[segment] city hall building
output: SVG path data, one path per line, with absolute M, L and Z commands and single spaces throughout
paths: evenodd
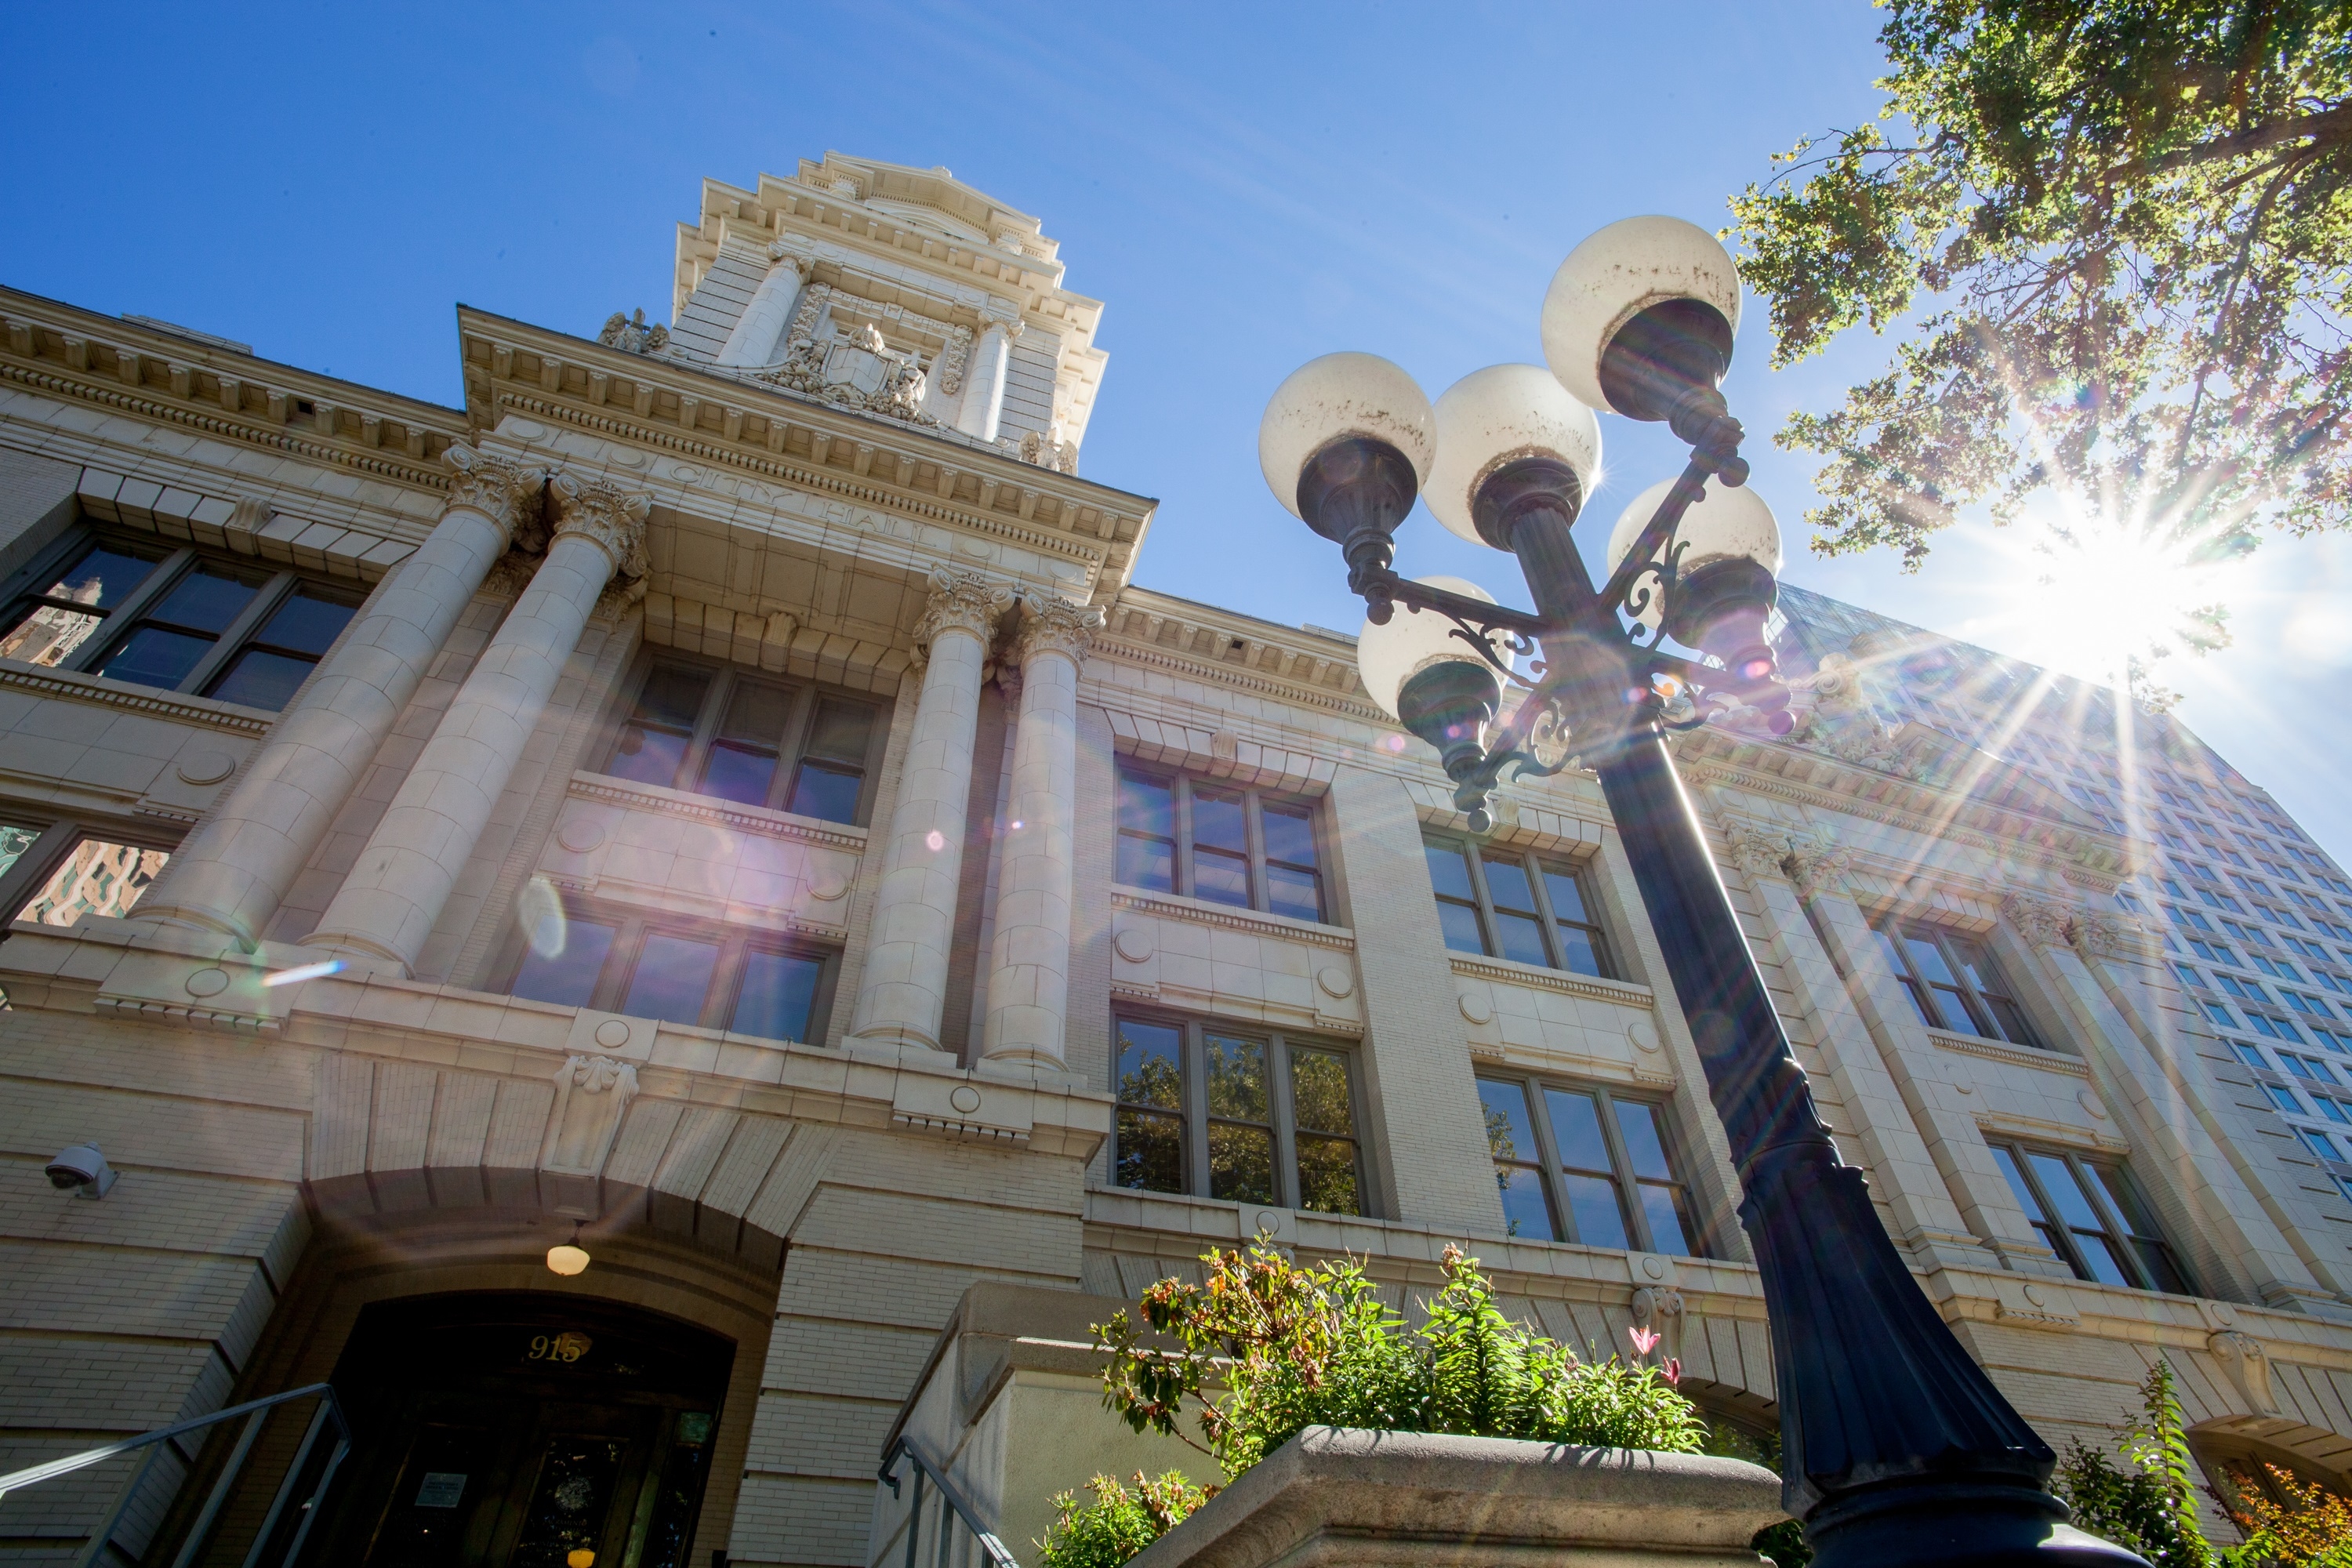
M 1597 784 L 1578 772 L 1508 788 L 1492 832 L 1471 834 L 1434 761 L 1365 699 L 1349 640 L 1137 588 L 1155 505 L 1080 464 L 1107 356 L 1041 223 L 936 170 L 830 155 L 746 189 L 710 181 L 678 239 L 670 321 L 622 314 L 587 333 L 459 311 L 464 406 L 439 407 L 312 374 L 188 329 L 0 291 L 0 1472 L 325 1384 L 352 1443 L 316 1508 L 300 1506 L 340 1430 L 315 1393 L 5 1495 L 0 1555 L 29 1563 L 278 1562 L 297 1532 L 317 1563 L 861 1564 L 900 1557 L 916 1498 L 906 1442 L 1024 1560 L 1060 1488 L 1192 1458 L 1104 1415 L 1087 1327 L 1206 1249 L 1261 1239 L 1306 1261 L 1355 1256 L 1407 1307 L 1465 1242 L 1529 1321 L 1602 1355 L 1646 1325 L 1727 1436 L 1777 1427 L 1768 1328 L 1719 1125 Z M 1778 634 L 1801 724 L 1787 739 L 1701 729 L 1675 742 L 1729 891 L 1824 1116 L 1928 1298 L 2045 1439 L 2113 1444 L 2153 1363 L 2169 1362 L 2209 1471 L 2268 1460 L 2340 1485 L 2352 1459 L 2352 884 L 2269 798 L 2184 730 L 2067 679 L 1790 587 Z

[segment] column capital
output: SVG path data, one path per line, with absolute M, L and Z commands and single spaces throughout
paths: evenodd
M 500 531 L 502 546 L 510 542 L 537 503 L 548 479 L 544 470 L 482 451 L 462 443 L 454 443 L 443 452 L 441 460 L 452 474 L 444 510 L 463 507 L 482 513 Z
M 1788 833 L 1735 819 L 1728 821 L 1723 829 L 1727 853 L 1746 877 L 1752 879 L 1762 877 L 1790 880 L 1789 862 L 1792 855 L 1792 845 Z
M 968 632 L 985 645 L 992 642 L 998 619 L 1011 605 L 1013 597 L 1010 589 L 979 574 L 939 568 L 930 576 L 931 590 L 924 614 L 914 631 L 915 646 L 927 656 L 935 638 L 950 629 Z
M 1104 612 L 1097 606 L 1077 605 L 1053 595 L 1023 595 L 1020 600 L 1021 624 L 1011 650 L 1010 663 L 1025 670 L 1033 658 L 1043 653 L 1061 654 L 1076 665 L 1082 666 L 1096 631 L 1105 623 Z
M 603 479 L 584 480 L 560 471 L 548 484 L 557 501 L 559 519 L 550 542 L 571 534 L 585 537 L 606 552 L 617 575 L 641 578 L 646 571 L 645 535 L 652 498 L 649 492 L 629 491 Z
M 1829 841 L 1825 837 L 1808 841 L 1794 838 L 1787 865 L 1801 897 L 1809 900 L 1822 894 L 1844 891 L 1846 876 L 1854 860 L 1854 850 Z
M 2072 944 L 2077 913 L 2068 906 L 2022 893 L 2010 891 L 2001 900 L 2001 911 L 2028 943 L 2037 948 L 2054 948 Z
M 1002 332 L 1009 341 L 1022 336 L 1024 325 L 1020 306 L 992 295 L 984 300 L 980 308 L 982 331 L 994 331 Z
M 804 281 L 812 271 L 816 258 L 816 247 L 813 241 L 802 236 L 785 236 L 771 243 L 766 254 L 772 264 L 788 267 Z

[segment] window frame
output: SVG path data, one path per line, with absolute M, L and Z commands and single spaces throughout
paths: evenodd
M 1593 1097 L 1630 1246 L 1627 1250 L 1672 1257 L 1707 1258 L 1709 1242 L 1693 1200 L 1693 1184 L 1669 1100 L 1660 1095 L 1528 1071 L 1508 1070 L 1488 1066 L 1474 1073 L 1475 1082 L 1514 1086 L 1522 1093 L 1538 1144 L 1541 1188 L 1552 1224 L 1552 1237 L 1527 1238 L 1617 1250 L 1606 1243 L 1580 1241 L 1574 1237 L 1573 1209 L 1560 1183 L 1567 1171 L 1544 1100 L 1544 1089 L 1552 1089 Z M 1635 1173 L 1614 1109 L 1620 1100 L 1647 1107 L 1653 1113 L 1685 1226 L 1689 1253 L 1664 1252 L 1656 1247 L 1637 1188 L 1648 1183 Z
M 1980 985 L 1955 943 L 1967 942 L 1981 955 L 1981 965 L 1996 982 L 2007 986 L 2007 978 L 1990 947 L 1973 934 L 1956 931 L 1936 922 L 1885 914 L 1870 918 L 1869 925 L 1880 938 L 1880 952 L 1889 960 L 1895 979 L 1913 1001 L 1915 1011 L 1927 1027 L 2032 1049 L 2051 1050 L 2013 988 L 1993 993 Z M 1909 939 L 1930 942 L 1957 982 L 1967 1028 L 1938 1021 L 1942 1011 L 1936 993 L 1956 989 L 1933 983 L 1918 973 L 1906 943 Z M 2008 1007 L 2017 1017 L 2023 1038 L 2012 1039 L 2001 1031 L 2000 1014 L 1988 1001 Z
M 2197 1288 L 2156 1218 L 2144 1193 L 2123 1161 L 2102 1161 L 2065 1148 L 2002 1139 L 1990 1141 L 1992 1148 L 2005 1153 L 2039 1213 L 2029 1211 L 2025 1216 L 2033 1235 L 2046 1246 L 2055 1237 L 2059 1244 L 2052 1248 L 2083 1283 L 2105 1285 L 2089 1268 L 2074 1227 L 2052 1201 L 2032 1162 L 2032 1156 L 2058 1159 L 2067 1165 L 2097 1220 L 2111 1258 L 2120 1258 L 2133 1282 L 2125 1288 L 2157 1293 L 2195 1295 Z M 2140 1247 L 2148 1244 L 2158 1248 L 2181 1289 L 2174 1291 L 2154 1279 Z M 2147 1222 L 2144 1232 L 2134 1228 L 2132 1215 L 2123 1213 L 2114 1194 L 2118 1184 Z M 2014 1182 L 2010 1184 L 2012 1197 L 2020 1195 Z
M 892 709 L 887 699 L 821 681 L 751 668 L 730 661 L 661 647 L 646 649 L 615 692 L 606 723 L 600 733 L 592 771 L 625 785 L 666 789 L 724 807 L 743 807 L 795 816 L 788 805 L 807 755 L 819 702 L 828 699 L 865 707 L 872 712 L 856 807 L 848 826 L 868 828 L 891 725 Z M 746 682 L 786 692 L 790 713 L 776 743 L 776 768 L 761 803 L 746 803 L 681 784 L 657 784 L 610 773 L 613 759 L 649 681 L 665 667 L 709 678 L 676 778 L 691 778 L 699 785 L 737 689 Z M 834 818 L 803 818 L 832 823 Z
M 1141 892 L 1187 898 L 1227 909 L 1243 908 L 1277 919 L 1300 919 L 1272 909 L 1268 864 L 1294 870 L 1311 869 L 1315 879 L 1318 915 L 1310 924 L 1340 926 L 1330 871 L 1331 847 L 1321 799 L 1261 786 L 1243 781 L 1200 778 L 1184 769 L 1150 764 L 1121 754 L 1115 758 L 1112 806 L 1114 885 Z M 1206 898 L 1193 890 L 1193 793 L 1197 787 L 1243 795 L 1250 903 L 1242 907 Z M 1116 880 L 1119 841 L 1130 837 L 1160 843 L 1160 836 L 1139 834 L 1120 825 L 1118 795 L 1129 776 L 1169 789 L 1171 802 L 1171 887 L 1164 890 Z M 1267 853 L 1263 811 L 1268 804 L 1305 810 L 1313 837 L 1317 863 L 1312 868 L 1273 858 Z
M 258 576 L 253 598 L 215 637 L 211 647 L 177 682 L 168 687 L 107 676 L 136 689 L 196 696 L 256 711 L 284 712 L 206 696 L 206 690 L 250 647 L 309 660 L 314 674 L 363 608 L 369 593 L 365 587 L 225 551 L 83 523 L 67 531 L 38 553 L 29 564 L 0 584 L 0 637 L 13 632 L 37 606 L 53 605 L 99 616 L 99 625 L 75 650 L 56 665 L 36 667 L 91 676 L 179 584 L 199 566 L 211 565 L 239 577 Z M 45 587 L 93 549 L 110 549 L 154 562 L 147 575 L 110 610 L 64 605 L 45 594 Z M 264 628 L 297 591 L 306 589 L 324 602 L 348 605 L 353 613 L 326 648 L 316 656 L 260 641 Z
M 167 868 L 170 858 L 178 853 L 181 841 L 141 827 L 124 828 L 110 821 L 72 818 L 40 819 L 14 812 L 0 816 L 0 826 L 26 836 L 15 857 L 0 868 L 0 938 L 18 922 L 23 911 L 37 900 L 86 844 L 96 844 L 163 858 L 130 903 L 116 911 L 116 918 L 133 917 L 139 899 Z M 44 924 L 52 933 L 68 928 Z
M 613 928 L 616 934 L 585 1000 L 575 1004 L 549 1003 L 638 1018 L 624 1010 L 648 936 L 657 934 L 717 944 L 719 951 L 699 1015 L 680 1026 L 732 1033 L 731 1016 L 740 998 L 748 956 L 757 950 L 817 960 L 822 968 L 810 1003 L 809 1039 L 793 1041 L 747 1034 L 745 1037 L 801 1046 L 824 1046 L 829 1033 L 842 962 L 842 950 L 794 935 L 561 894 L 561 904 L 567 922 L 586 922 Z M 510 996 L 529 953 L 528 932 L 515 921 L 490 990 Z
M 1179 1031 L 1184 1189 L 1181 1196 L 1342 1217 L 1375 1217 L 1361 1043 L 1150 1008 L 1121 1005 L 1112 1012 L 1109 1077 L 1114 1112 L 1112 1136 L 1106 1142 L 1106 1171 L 1112 1175 L 1109 1191 L 1160 1192 L 1158 1188 L 1129 1187 L 1114 1180 L 1118 1162 L 1118 1114 L 1129 1104 L 1118 1099 L 1119 1026 L 1128 1022 Z M 1270 1201 L 1213 1197 L 1208 1130 L 1213 1121 L 1232 1121 L 1232 1118 L 1212 1117 L 1208 1104 L 1207 1036 L 1256 1042 L 1265 1047 L 1270 1125 L 1274 1139 L 1275 1197 Z M 1347 1062 L 1357 1210 L 1354 1215 L 1301 1207 L 1297 1160 L 1298 1135 L 1291 1068 L 1294 1048 L 1341 1056 Z M 1167 1108 L 1138 1105 L 1134 1108 L 1164 1115 Z M 1309 1128 L 1310 1137 L 1330 1138 L 1338 1135 Z
M 1606 927 L 1596 917 L 1590 858 L 1580 860 L 1424 828 L 1421 836 L 1424 849 L 1440 848 L 1461 854 L 1467 867 L 1483 950 L 1474 954 L 1447 944 L 1447 952 L 1507 963 L 1522 963 L 1500 953 L 1496 906 L 1486 873 L 1487 855 L 1518 858 L 1536 905 L 1535 913 L 1542 930 L 1548 962 L 1539 967 L 1564 973 L 1584 973 L 1568 964 L 1560 932 L 1563 926 L 1582 931 L 1592 950 L 1600 978 L 1619 981 L 1625 978 Z M 1561 919 L 1553 904 L 1546 872 L 1566 876 L 1574 882 L 1585 905 L 1585 920 Z M 1434 902 L 1460 907 L 1462 901 L 1432 887 Z

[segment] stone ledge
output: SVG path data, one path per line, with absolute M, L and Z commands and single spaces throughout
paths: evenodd
M 1976 1056 L 2015 1065 L 2087 1079 L 2090 1075 L 2088 1065 L 2083 1058 L 2069 1054 L 2015 1046 L 1982 1037 L 1931 1028 L 1927 1031 L 1932 1042 L 1940 1049 Z
M 262 736 L 271 729 L 279 715 L 203 698 L 153 689 L 134 689 L 83 673 L 48 669 L 15 660 L 0 660 L 0 688 L 28 691 L 41 696 L 116 708 L 157 717 L 200 724 L 233 734 Z
M 1622 982 L 1506 961 L 1454 953 L 1450 960 L 1454 973 L 1493 982 L 1555 991 L 1650 1012 L 1655 1008 L 1655 994 L 1648 987 L 1633 982 Z
M 761 836 L 798 840 L 862 855 L 869 842 L 866 829 L 646 784 L 642 784 L 586 770 L 574 773 L 566 792 L 572 797 L 724 826 Z
M 1351 928 L 1323 925 L 1181 896 L 1115 886 L 1110 892 L 1114 910 L 1133 910 L 1139 913 L 1241 931 L 1344 951 L 1353 952 L 1357 943 Z
M 1758 1530 L 1782 1518 L 1780 1478 L 1760 1467 L 1728 1458 L 1414 1433 L 1388 1433 L 1311 1426 L 1241 1477 L 1134 1560 L 1134 1568 L 1298 1568 L 1339 1563 L 1454 1565 L 1542 1561 L 1685 1568 L 1754 1568 L 1748 1542 Z

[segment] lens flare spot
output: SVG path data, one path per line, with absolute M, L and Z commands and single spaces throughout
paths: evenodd
M 525 884 L 517 900 L 520 922 L 532 952 L 547 960 L 562 956 L 568 943 L 568 923 L 560 894 L 549 879 L 540 875 Z
M 940 831 L 934 829 L 927 834 L 924 841 L 928 848 L 935 853 L 944 849 L 946 841 L 944 836 Z
M 324 977 L 341 972 L 345 966 L 344 961 L 337 959 L 289 968 L 265 975 L 260 983 L 266 987 L 276 987 L 299 984 L 310 979 Z

